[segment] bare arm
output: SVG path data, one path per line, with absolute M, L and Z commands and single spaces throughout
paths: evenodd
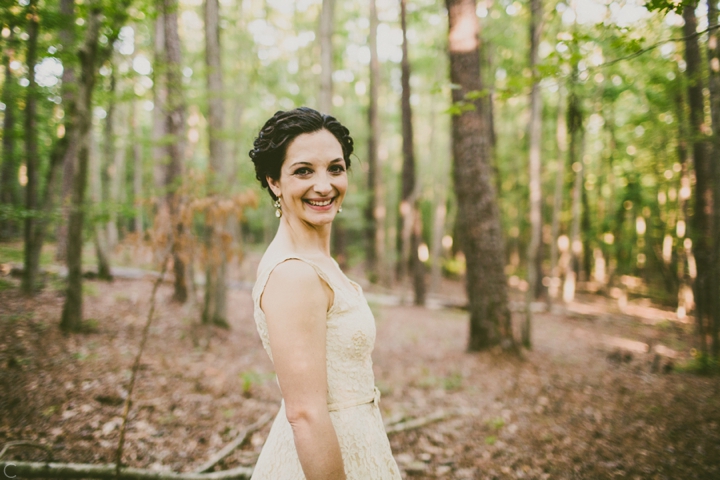
M 261 307 L 266 316 L 274 364 L 285 403 L 287 418 L 292 427 L 298 456 L 307 480 L 345 480 L 344 466 L 338 441 L 327 407 L 326 332 L 326 316 L 333 297 L 331 289 L 319 277 L 311 266 L 299 260 L 289 260 L 277 266 L 271 274 L 261 299 Z

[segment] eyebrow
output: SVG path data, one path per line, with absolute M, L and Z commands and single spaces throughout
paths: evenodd
M 312 166 L 313 164 L 309 162 L 302 161 L 298 161 L 290 165 L 290 169 L 296 166 L 303 166 L 307 165 L 308 166 Z M 344 160 L 344 158 L 340 158 L 340 157 L 330 161 L 331 165 L 332 164 L 344 161 Z

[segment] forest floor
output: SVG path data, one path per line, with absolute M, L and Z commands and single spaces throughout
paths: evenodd
M 535 347 L 518 358 L 501 352 L 466 353 L 468 314 L 460 309 L 392 305 L 393 295 L 369 288 L 368 297 L 377 319 L 377 339 L 374 355 L 376 382 L 382 393 L 380 407 L 385 419 L 416 418 L 444 411 L 455 415 L 417 429 L 390 435 L 394 454 L 406 478 L 484 479 L 489 478 L 577 478 L 720 479 L 720 378 L 699 376 L 678 368 L 688 361 L 692 338 L 691 326 L 677 321 L 673 314 L 637 299 L 620 312 L 615 301 L 596 295 L 580 296 L 576 302 L 535 313 L 532 333 Z M 111 464 L 118 439 L 123 400 L 149 306 L 152 278 L 85 282 L 85 314 L 92 332 L 66 336 L 57 329 L 63 299 L 55 281 L 33 300 L 20 296 L 17 279 L 0 277 L 0 446 L 8 441 L 27 440 L 50 446 L 56 461 Z M 280 397 L 270 362 L 255 330 L 248 282 L 240 282 L 229 294 L 230 330 L 199 325 L 197 306 L 172 304 L 169 283 L 159 288 L 156 315 L 141 363 L 125 446 L 124 461 L 130 466 L 191 472 L 262 415 L 277 413 Z M 269 429 L 269 423 L 217 467 L 253 466 Z M 435 304 L 465 302 L 461 283 L 445 281 Z M 45 452 L 13 448 L 3 459 L 42 460 Z M 252 267 L 243 266 L 238 278 L 251 275 Z

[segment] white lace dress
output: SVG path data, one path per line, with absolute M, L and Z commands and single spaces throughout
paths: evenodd
M 399 470 L 393 457 L 378 406 L 379 392 L 374 384 L 371 355 L 374 345 L 376 331 L 373 315 L 362 293 L 360 286 L 353 282 L 354 289 L 334 283 L 317 264 L 307 259 L 295 256 L 288 256 L 279 259 L 260 272 L 253 290 L 254 316 L 259 334 L 264 348 L 272 360 L 268 331 L 264 313 L 260 307 L 260 299 L 271 272 L 279 264 L 289 259 L 296 259 L 309 263 L 334 292 L 334 302 L 327 314 L 327 354 L 328 410 L 337 435 L 348 480 L 397 480 L 401 478 Z M 253 472 L 252 480 L 305 480 L 294 442 L 292 430 L 286 416 L 283 402 Z

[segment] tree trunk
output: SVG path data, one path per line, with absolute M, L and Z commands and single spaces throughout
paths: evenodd
M 99 207 L 103 202 L 103 187 L 102 176 L 103 158 L 108 161 L 107 150 L 105 156 L 99 154 L 95 135 L 91 132 L 89 136 L 89 143 L 90 199 L 93 204 Z M 101 222 L 93 220 L 92 228 L 94 235 L 94 242 L 97 264 L 97 275 L 99 279 L 108 281 L 113 279 L 108 258 L 108 244 L 107 233 Z M 111 124 L 106 124 L 106 141 L 107 139 L 107 130 L 111 130 Z M 111 117 L 109 114 L 106 119 Z
M 466 111 L 452 117 L 452 137 L 454 164 L 454 180 L 458 204 L 458 214 L 457 221 L 461 230 L 462 246 L 467 262 L 466 288 L 470 306 L 470 336 L 468 349 L 472 351 L 480 350 L 497 345 L 507 349 L 514 348 L 504 266 L 505 254 L 495 187 L 492 177 L 491 160 L 488 156 L 489 127 L 486 115 L 487 103 L 482 97 L 473 101 L 475 109 Z M 463 101 L 469 92 L 483 90 L 480 80 L 478 27 L 475 0 L 446 0 L 449 17 L 449 49 L 451 82 L 460 87 L 452 90 L 453 103 Z
M 142 135 L 138 119 L 138 113 L 139 101 L 133 101 L 131 107 L 130 127 L 132 130 L 133 186 L 133 195 L 134 213 L 133 229 L 139 242 L 143 237 L 143 163 L 141 142 L 142 140 Z
M 425 268 L 418 256 L 418 249 L 422 239 L 421 217 L 418 206 L 418 189 L 416 185 L 416 172 L 412 115 L 412 110 L 410 102 L 410 66 L 407 41 L 407 29 L 406 0 L 401 0 L 401 25 L 403 40 L 402 46 L 401 77 L 402 94 L 401 99 L 403 150 L 402 182 L 400 208 L 402 217 L 402 244 L 400 260 L 401 270 L 409 268 L 412 278 L 415 305 L 425 305 Z
M 227 173 L 225 146 L 222 136 L 224 132 L 223 80 L 222 75 L 220 34 L 219 25 L 220 18 L 218 0 L 205 0 L 205 29 L 208 102 L 209 167 L 210 194 L 217 196 L 224 190 Z M 225 215 L 210 215 L 206 222 L 206 227 L 208 234 L 207 242 L 209 249 L 207 257 L 204 307 L 202 317 L 203 322 L 228 327 L 226 303 L 227 294 L 226 279 L 226 268 L 227 258 L 222 239 L 229 222 Z
M 125 146 L 126 132 L 128 123 L 126 105 L 116 101 L 122 96 L 118 94 L 115 68 L 113 64 L 111 76 L 110 104 L 106 120 L 106 131 L 105 148 L 106 152 L 107 192 L 103 198 L 108 201 L 109 207 L 108 211 L 109 217 L 106 227 L 107 246 L 110 251 L 116 246 L 119 240 L 118 219 L 118 207 L 124 204 L 123 191 L 125 176 L 126 150 Z
M 561 278 L 558 260 L 558 242 L 560 226 L 560 218 L 562 207 L 565 167 L 567 147 L 567 124 L 565 120 L 564 104 L 563 106 L 564 95 L 560 92 L 558 104 L 558 111 L 556 125 L 556 138 L 557 150 L 556 171 L 552 220 L 551 229 L 551 279 L 548 294 L 548 301 L 550 305 L 557 297 L 561 283 Z
M 56 260 L 62 262 L 66 261 L 67 243 L 67 232 L 69 216 L 69 206 L 71 199 L 74 173 L 73 168 L 77 152 L 77 134 L 72 122 L 76 115 L 77 93 L 77 84 L 75 76 L 75 63 L 76 59 L 71 57 L 73 52 L 76 39 L 75 30 L 75 17 L 74 0 L 60 0 L 59 7 L 62 20 L 60 23 L 62 27 L 58 34 L 60 42 L 67 47 L 62 50 L 63 71 L 61 92 L 64 115 L 65 138 L 67 138 L 67 148 L 63 157 L 63 166 L 62 183 L 60 196 L 61 218 L 56 230 Z
M 9 209 L 19 206 L 18 162 L 15 149 L 15 124 L 17 87 L 10 66 L 11 59 L 15 53 L 15 40 L 11 24 L 9 28 L 10 33 L 3 48 L 2 63 L 5 74 L 3 83 L 2 102 L 5 106 L 3 124 L 3 136 L 2 168 L 0 172 L 0 208 Z M 8 218 L 0 218 L 0 240 L 8 240 L 16 234 L 17 225 Z
M 524 325 L 522 329 L 522 343 L 527 348 L 531 348 L 531 303 L 535 298 L 538 276 L 538 260 L 541 247 L 542 221 L 541 158 L 541 113 L 542 107 L 539 80 L 539 73 L 537 69 L 538 59 L 538 48 L 541 36 L 542 26 L 542 0 L 531 0 L 530 37 L 530 63 L 533 79 L 530 101 L 529 148 L 529 192 L 531 235 L 527 257 L 529 287 L 526 296 L 526 316 Z
M 365 211 L 366 231 L 366 259 L 368 276 L 371 282 L 375 282 L 381 279 L 385 280 L 384 265 L 384 224 L 385 214 L 383 198 L 380 193 L 381 181 L 378 148 L 380 140 L 380 125 L 378 113 L 378 88 L 380 81 L 380 76 L 377 46 L 377 32 L 378 22 L 376 4 L 376 0 L 370 0 L 370 31 L 368 41 L 371 56 L 370 65 L 369 94 L 368 121 L 369 126 L 368 139 L 368 157 L 367 161 L 368 169 L 367 183 L 368 191 L 368 199 Z
M 39 156 L 38 151 L 37 110 L 37 85 L 35 77 L 35 68 L 37 60 L 37 55 L 39 31 L 39 18 L 36 0 L 30 0 L 27 9 L 27 32 L 28 36 L 26 57 L 28 84 L 26 92 L 24 126 L 27 181 L 25 189 L 26 197 L 25 205 L 27 213 L 24 223 L 24 266 L 21 287 L 24 294 L 33 295 L 36 289 L 36 278 L 39 266 L 39 252 L 34 244 L 37 221 Z
M 165 191 L 163 192 L 166 183 L 167 157 L 168 152 L 165 145 L 166 127 L 165 120 L 167 104 L 167 88 L 165 78 L 165 21 L 162 6 L 159 6 L 154 25 L 154 35 L 153 39 L 154 47 L 153 78 L 153 99 L 154 107 L 152 111 L 152 141 L 153 177 L 155 190 L 163 193 L 158 195 L 156 209 L 160 211 L 163 207 Z
M 68 274 L 66 296 L 62 311 L 60 327 L 65 332 L 75 332 L 81 330 L 83 301 L 82 294 L 82 267 L 81 263 L 83 240 L 84 205 L 89 155 L 89 145 L 92 126 L 92 97 L 96 76 L 96 68 L 102 11 L 92 4 L 88 14 L 85 41 L 78 53 L 81 73 L 78 85 L 78 100 L 76 106 L 76 119 L 73 124 L 77 126 L 78 144 L 77 155 L 73 166 L 74 176 L 68 228 L 67 257 Z
M 181 200 L 177 192 L 183 169 L 183 158 L 185 143 L 185 105 L 182 84 L 181 61 L 181 45 L 178 30 L 178 0 L 163 0 L 164 33 L 165 45 L 165 62 L 167 86 L 167 101 L 165 125 L 168 138 L 167 151 L 168 162 L 165 179 L 166 194 L 169 216 L 173 225 L 173 266 L 175 278 L 173 299 L 178 302 L 184 303 L 188 297 L 185 260 L 181 248 L 184 227 L 179 217 Z
M 711 148 L 711 167 L 713 183 L 713 215 L 714 233 L 712 237 L 713 242 L 711 254 L 711 272 L 709 276 L 710 281 L 709 288 L 711 292 L 710 297 L 714 303 L 711 308 L 712 314 L 710 319 L 711 353 L 716 360 L 720 359 L 720 161 L 718 157 L 720 153 L 720 48 L 717 28 L 709 33 L 708 42 L 709 82 L 710 103 L 713 133 Z M 717 25 L 719 19 L 717 3 L 711 0 L 707 0 L 708 12 L 708 21 L 710 25 Z
M 326 114 L 330 114 L 332 110 L 333 86 L 332 74 L 333 70 L 333 53 L 332 40 L 334 16 L 335 0 L 322 0 L 322 8 L 320 16 L 319 33 L 321 69 L 319 100 L 318 104 L 320 112 Z
M 683 9 L 685 44 L 686 75 L 688 80 L 688 97 L 690 121 L 690 136 L 692 143 L 692 155 L 696 179 L 692 223 L 693 250 L 697 266 L 697 277 L 694 283 L 695 313 L 703 361 L 707 360 L 708 353 L 706 336 L 712 323 L 714 297 L 717 297 L 717 292 L 712 292 L 712 276 L 713 214 L 713 170 L 710 155 L 708 138 L 705 132 L 708 128 L 704 120 L 704 107 L 701 57 L 696 34 L 697 22 L 695 15 L 695 3 Z
M 580 265 L 580 256 L 582 252 L 582 246 L 580 226 L 582 212 L 583 166 L 582 155 L 583 117 L 579 100 L 571 85 L 568 95 L 567 128 L 570 136 L 569 155 L 569 163 L 575 174 L 572 201 L 572 221 L 570 239 L 570 264 L 567 270 L 563 290 L 563 300 L 568 303 L 574 299 Z

